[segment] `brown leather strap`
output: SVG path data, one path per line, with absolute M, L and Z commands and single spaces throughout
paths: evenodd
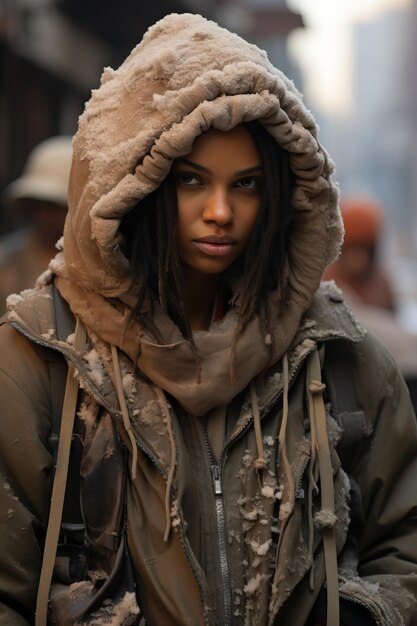
M 74 366 L 71 361 L 68 365 L 67 380 L 64 399 L 58 449 L 55 475 L 52 493 L 50 511 L 43 554 L 43 559 L 38 589 L 35 619 L 35 626 L 47 626 L 47 618 L 49 594 L 59 537 L 68 471 L 70 452 L 74 423 L 78 393 L 78 380 L 74 376 Z M 86 342 L 86 331 L 80 320 L 77 320 L 74 343 L 75 350 L 80 352 L 84 349 Z
M 316 431 L 321 493 L 321 502 L 322 508 L 329 516 L 329 524 L 323 527 L 323 540 L 327 589 L 327 626 L 340 626 L 339 603 L 338 570 L 334 523 L 335 521 L 334 485 L 327 428 L 325 408 L 323 398 L 323 391 L 326 387 L 321 381 L 321 370 L 318 350 L 314 350 L 308 359 L 308 391 L 313 407 L 313 418 L 315 422 L 314 427 Z

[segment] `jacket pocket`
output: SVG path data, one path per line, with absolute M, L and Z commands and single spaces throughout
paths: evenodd
M 49 623 L 58 626 L 86 626 L 112 622 L 125 626 L 140 626 L 140 612 L 136 599 L 133 573 L 129 555 L 127 551 L 125 537 L 123 536 L 112 567 L 110 575 L 98 569 L 90 571 L 87 579 L 70 584 L 54 583 L 51 588 L 48 617 Z

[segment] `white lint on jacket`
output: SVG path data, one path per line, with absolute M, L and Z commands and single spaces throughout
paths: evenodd
M 83 399 L 80 404 L 78 412 L 78 416 L 83 423 L 85 428 L 84 443 L 84 447 L 87 447 L 93 440 L 97 427 L 97 415 L 100 407 L 91 396 L 83 393 Z
M 267 553 L 271 545 L 273 539 L 269 539 L 262 544 L 260 544 L 254 540 L 250 541 L 249 544 L 251 547 L 254 553 L 258 556 L 265 556 Z
M 127 399 L 128 404 L 134 404 L 134 396 L 136 392 L 136 384 L 135 379 L 132 373 L 128 372 L 123 375 L 122 379 L 122 383 Z
M 79 622 L 73 626 L 128 626 L 137 623 L 137 617 L 140 613 L 134 592 L 126 592 L 124 596 L 117 602 L 108 601 L 85 622 Z M 76 582 L 73 586 L 75 593 L 80 587 Z M 80 584 L 85 586 L 85 583 Z
M 105 373 L 102 361 L 94 348 L 89 351 L 83 357 L 87 363 L 90 371 L 90 378 L 93 382 L 98 388 L 102 387 L 105 377 Z
M 267 578 L 265 575 L 256 574 L 252 579 L 250 579 L 246 586 L 244 588 L 244 593 L 249 597 L 253 596 L 259 588 L 260 585 L 262 581 L 263 580 Z

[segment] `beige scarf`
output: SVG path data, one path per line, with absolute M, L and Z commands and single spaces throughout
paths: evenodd
M 194 415 L 201 416 L 213 408 L 227 404 L 261 372 L 280 359 L 287 350 L 298 327 L 303 307 L 286 304 L 282 318 L 275 293 L 271 295 L 269 305 L 269 320 L 273 335 L 263 330 L 259 318 L 255 317 L 240 334 L 235 347 L 233 364 L 233 344 L 239 321 L 239 305 L 234 306 L 221 321 L 213 324 L 209 331 L 198 331 L 194 333 L 195 348 L 184 338 L 176 325 L 157 303 L 155 307 L 153 321 L 160 335 L 159 342 L 135 320 L 131 320 L 131 303 L 122 305 L 119 299 L 114 306 L 110 300 L 94 293 L 83 293 L 80 287 L 60 276 L 56 278 L 56 284 L 62 296 L 69 301 L 73 313 L 80 316 L 88 331 L 93 333 L 107 344 L 116 346 L 130 358 L 149 379 L 178 400 L 185 410 Z M 202 376 L 197 376 L 200 365 Z
M 254 319 L 243 332 L 237 341 L 235 353 L 235 361 L 232 365 L 232 355 L 235 332 L 238 324 L 238 314 L 236 310 L 229 311 L 220 323 L 213 325 L 209 331 L 199 331 L 194 334 L 195 350 L 191 344 L 183 338 L 178 329 L 163 311 L 158 306 L 155 312 L 154 321 L 161 334 L 162 341 L 158 343 L 144 332 L 140 332 L 140 345 L 141 353 L 137 362 L 142 372 L 160 387 L 176 398 L 186 411 L 194 415 L 202 416 L 215 407 L 226 405 L 259 373 L 267 366 L 270 356 L 267 346 L 270 337 L 262 336 L 259 319 Z M 201 366 L 201 375 L 197 376 L 199 362 Z

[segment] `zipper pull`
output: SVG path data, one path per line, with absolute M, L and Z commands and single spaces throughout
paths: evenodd
M 221 481 L 220 470 L 219 466 L 215 465 L 211 467 L 212 477 L 213 481 L 214 495 L 217 496 L 221 496 L 222 494 L 222 488 Z

